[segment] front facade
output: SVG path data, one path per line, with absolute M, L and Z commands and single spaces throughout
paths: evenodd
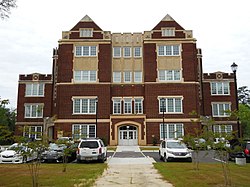
M 203 125 L 195 121 L 202 115 L 214 117 L 218 124 L 213 130 L 221 130 L 220 124 L 228 124 L 227 130 L 238 130 L 235 121 L 228 121 L 228 116 L 223 113 L 224 109 L 235 110 L 234 82 L 233 75 L 220 72 L 209 74 L 202 74 L 202 57 L 201 50 L 196 48 L 196 41 L 190 30 L 186 30 L 167 14 L 151 31 L 140 33 L 112 33 L 108 31 L 104 31 L 93 21 L 87 15 L 69 31 L 63 32 L 57 49 L 53 50 L 53 70 L 52 75 L 33 74 L 29 75 L 20 75 L 18 97 L 18 114 L 16 126 L 26 130 L 16 132 L 37 139 L 32 133 L 41 131 L 53 139 L 63 136 L 71 136 L 75 139 L 87 137 L 99 137 L 105 139 L 109 145 L 145 145 L 157 142 L 164 138 L 178 138 L 187 133 L 193 133 L 195 129 L 200 129 Z M 218 74 L 222 75 L 218 80 Z

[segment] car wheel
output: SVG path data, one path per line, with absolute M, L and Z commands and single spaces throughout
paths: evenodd
M 23 156 L 23 160 L 22 163 L 26 163 L 27 161 L 27 156 Z
M 104 163 L 105 161 L 104 153 L 101 157 L 101 160 L 100 158 L 99 162 Z
M 192 162 L 192 158 L 188 158 L 188 162 Z
M 166 156 L 166 153 L 163 158 L 163 162 L 167 162 L 168 160 Z

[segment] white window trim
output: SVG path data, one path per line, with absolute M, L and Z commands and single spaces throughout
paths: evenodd
M 117 46 L 113 47 L 113 58 L 121 58 L 121 47 L 120 46 Z M 119 54 L 120 53 L 119 56 L 115 54 L 115 48 L 119 48 L 119 52 L 120 50 Z
M 222 130 L 222 126 L 223 126 L 227 127 L 225 126 L 230 127 L 230 131 L 228 132 L 227 132 L 227 128 L 225 128 L 225 134 L 226 133 L 232 133 L 233 132 L 233 128 L 232 125 L 213 125 L 213 132 L 216 133 L 218 132 L 215 132 L 215 128 L 218 127 L 219 131 L 218 133 L 224 133 L 224 132 L 222 132 L 221 128 Z
M 229 111 L 231 111 L 231 103 L 229 102 L 212 102 L 211 104 L 212 112 L 212 116 L 215 117 L 229 117 L 229 115 L 225 112 L 224 111 L 224 115 L 220 115 L 219 112 L 219 104 L 223 104 L 223 109 L 225 109 L 225 104 L 228 104 L 229 106 Z M 218 115 L 215 115 L 214 112 L 214 106 L 215 104 L 218 110 Z
M 41 83 L 41 82 L 36 83 L 30 82 L 32 83 L 26 83 L 25 86 L 25 97 L 44 97 L 45 95 L 44 96 L 45 90 L 45 83 Z M 27 95 L 27 85 L 31 85 L 31 95 Z M 38 87 L 37 86 L 37 91 L 35 92 L 37 92 L 34 96 L 33 93 L 35 83 Z M 43 89 L 42 93 L 43 91 L 42 95 L 39 95 L 40 86 L 44 87 L 41 89 Z
M 85 70 L 87 71 L 83 70 L 80 70 L 79 71 L 81 75 L 80 76 L 81 79 L 80 80 L 76 80 L 76 79 L 75 75 L 76 71 L 78 71 L 78 70 L 74 70 L 74 82 L 97 82 L 97 71 L 91 70 Z M 88 80 L 83 80 L 83 73 L 86 72 L 88 73 Z M 91 75 L 90 77 L 91 72 L 95 72 L 95 80 L 90 80 Z
M 78 139 L 85 138 L 90 138 L 89 136 L 90 132 L 90 126 L 95 126 L 95 136 L 91 138 L 97 138 L 96 137 L 96 124 L 72 124 L 72 136 L 74 140 L 79 140 L 75 138 L 74 126 L 79 125 L 80 126 L 79 131 L 79 136 L 80 138 Z M 81 133 L 82 131 L 81 130 L 83 126 L 87 126 L 87 137 L 84 137 Z
M 95 106 L 95 110 L 94 112 L 90 112 L 90 100 L 94 100 L 97 98 L 95 97 L 72 97 L 73 105 L 73 115 L 91 115 L 96 114 L 96 103 Z M 80 111 L 79 113 L 75 113 L 75 100 L 78 99 L 80 100 Z M 87 109 L 88 110 L 87 113 L 83 113 L 82 104 L 83 106 L 83 99 L 84 99 L 88 100 Z
M 112 98 L 113 108 L 113 114 L 122 114 L 122 109 L 121 111 L 122 107 L 122 98 L 120 97 L 114 97 Z M 120 112 L 119 113 L 115 113 L 115 106 L 114 108 L 115 101 L 117 104 L 119 99 L 120 107 Z
M 182 127 L 182 133 L 181 137 L 184 136 L 184 125 L 181 123 L 165 123 L 164 122 L 165 126 L 164 129 L 165 127 L 168 128 L 163 130 L 168 133 L 164 135 L 166 135 L 165 138 L 168 139 L 174 139 L 178 138 L 177 135 L 177 125 L 181 125 Z M 170 125 L 174 125 L 174 138 L 169 138 L 169 127 Z M 163 127 L 161 129 L 161 125 L 162 127 L 163 125 L 163 123 L 160 123 L 160 136 L 160 140 L 163 140 L 163 136 L 162 136 L 164 132 L 162 134 Z
M 180 82 L 181 80 L 182 75 L 182 71 L 180 70 L 158 70 L 158 78 L 159 82 Z M 167 71 L 172 71 L 172 79 L 171 80 L 167 80 Z M 179 71 L 180 75 L 180 79 L 175 80 L 175 77 L 174 79 L 176 71 Z M 161 80 L 160 77 L 160 71 L 164 71 L 164 80 Z
M 143 114 L 143 104 L 144 98 L 142 97 L 135 97 L 134 100 L 134 112 L 135 114 Z M 140 99 L 141 101 L 140 100 L 141 108 L 141 112 L 139 112 L 137 113 L 136 110 L 136 104 L 135 99 Z
M 134 74 L 134 82 L 137 83 L 142 83 L 142 71 L 135 71 Z M 136 73 L 140 73 L 140 80 L 137 80 L 136 77 Z
M 98 50 L 97 46 L 93 45 L 91 46 L 75 46 L 75 51 L 74 56 L 77 57 L 96 57 L 97 55 Z M 83 47 L 88 47 L 88 55 L 83 55 Z M 76 53 L 76 49 L 77 47 L 81 47 L 81 55 L 77 55 Z M 92 55 L 91 52 L 91 47 L 95 47 L 95 55 Z
M 161 28 L 162 34 L 162 36 L 167 37 L 171 37 L 175 36 L 175 28 L 173 27 L 164 27 L 166 28 Z M 165 32 L 167 31 L 172 31 L 172 34 L 168 34 L 171 32 Z
M 132 72 L 128 71 L 124 71 L 126 72 L 123 72 L 123 81 L 126 83 L 131 83 L 132 81 Z M 126 78 L 126 73 L 129 73 L 129 79 L 131 79 L 127 81 Z
M 126 114 L 132 114 L 133 112 L 133 108 L 132 104 L 133 106 L 132 97 L 124 97 L 123 100 L 123 113 Z M 131 112 L 127 113 L 129 112 L 124 112 L 126 111 L 125 108 L 125 103 L 130 103 L 130 110 Z M 125 100 L 131 100 L 129 102 Z
M 113 72 L 113 82 L 116 83 L 121 83 L 121 78 L 122 80 L 121 76 L 121 72 Z M 115 79 L 118 78 L 114 75 L 117 74 L 118 75 L 119 73 L 119 80 Z
M 123 57 L 126 58 L 131 58 L 131 47 L 130 46 L 126 46 L 124 47 L 123 48 Z M 125 51 L 125 50 L 127 48 L 129 48 L 129 56 L 124 55 L 126 54 Z
M 80 32 L 80 37 L 88 38 L 89 37 L 93 37 L 93 28 L 81 28 L 79 32 Z M 85 31 L 90 31 L 91 35 L 90 33 L 90 36 L 84 36 L 83 33 Z
M 163 114 L 163 112 L 161 112 L 160 109 L 160 105 L 161 107 L 160 103 L 162 98 L 166 99 L 165 100 L 165 104 L 166 112 L 164 112 L 166 114 L 183 114 L 183 98 L 184 100 L 183 96 L 161 96 L 163 97 L 159 96 L 158 99 L 159 114 Z M 174 99 L 173 105 L 174 105 L 173 109 L 174 107 L 174 111 L 175 109 L 175 99 L 180 99 L 181 101 L 181 111 L 179 112 L 168 112 L 168 108 L 167 105 L 168 107 L 167 99 Z
M 134 58 L 141 58 L 142 56 L 142 47 L 138 46 L 135 46 L 133 50 L 133 54 Z M 135 51 L 137 47 L 138 48 L 140 49 L 140 55 L 138 56 L 134 55 L 137 53 Z
M 210 87 L 211 95 L 216 96 L 217 95 L 230 95 L 230 83 L 225 81 L 223 82 L 210 82 Z M 218 83 L 222 83 L 222 94 L 219 94 L 218 91 Z M 227 83 L 228 85 L 228 93 L 226 94 L 224 92 L 224 84 Z M 216 85 L 216 93 L 213 93 L 212 86 L 213 83 L 217 84 Z
M 181 53 L 180 50 L 180 45 L 159 45 L 158 48 L 157 52 L 158 56 L 180 56 L 180 54 Z M 179 48 L 179 53 L 178 51 L 179 54 L 177 55 L 174 54 L 174 49 L 173 48 L 174 46 L 178 46 Z M 164 47 L 164 54 L 162 55 L 159 54 L 159 47 L 162 46 Z M 167 55 L 166 52 L 167 50 L 166 49 L 167 47 L 165 46 L 170 46 L 171 48 L 171 55 Z
M 32 136 L 31 129 L 32 127 L 35 128 L 35 131 L 33 132 L 35 137 L 34 139 L 37 140 L 41 140 L 42 139 L 43 127 L 42 125 L 38 126 L 24 126 L 23 131 L 23 135 L 25 138 L 26 136 L 27 138 L 26 133 L 28 134 L 28 138 L 31 138 Z M 39 132 L 40 134 L 40 138 L 37 138 L 38 133 L 37 129 L 40 128 L 41 128 L 41 132 Z M 28 128 L 28 130 L 25 129 Z
M 45 103 L 25 103 L 24 106 L 25 110 L 24 111 L 24 118 L 27 118 L 25 119 L 30 118 L 43 118 L 44 104 Z M 30 112 L 30 116 L 26 116 L 26 106 L 36 106 L 36 108 L 42 107 L 41 108 L 41 116 L 38 116 L 38 112 L 36 111 L 36 116 L 33 117 L 32 114 L 32 107 L 29 112 Z M 39 109 L 35 109 L 37 110 Z

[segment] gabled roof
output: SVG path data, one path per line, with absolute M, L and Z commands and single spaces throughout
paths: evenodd
M 177 23 L 168 13 L 152 30 L 161 30 L 162 27 L 175 27 L 177 31 L 178 30 L 185 30 L 182 26 Z
M 71 30 L 71 31 L 74 30 L 79 30 L 79 28 L 93 28 L 95 30 L 99 30 L 101 31 L 102 29 L 87 15 L 85 15 Z
M 168 13 L 161 21 L 175 21 Z
M 93 20 L 87 15 L 86 15 L 79 21 L 84 22 L 93 22 Z

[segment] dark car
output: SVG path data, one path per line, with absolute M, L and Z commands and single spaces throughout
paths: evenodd
M 231 149 L 229 155 L 229 160 L 235 160 L 235 158 L 243 158 L 245 157 L 247 162 L 249 162 L 250 160 L 250 141 L 248 140 L 246 140 L 240 143 L 240 142 L 235 143 L 230 146 Z

